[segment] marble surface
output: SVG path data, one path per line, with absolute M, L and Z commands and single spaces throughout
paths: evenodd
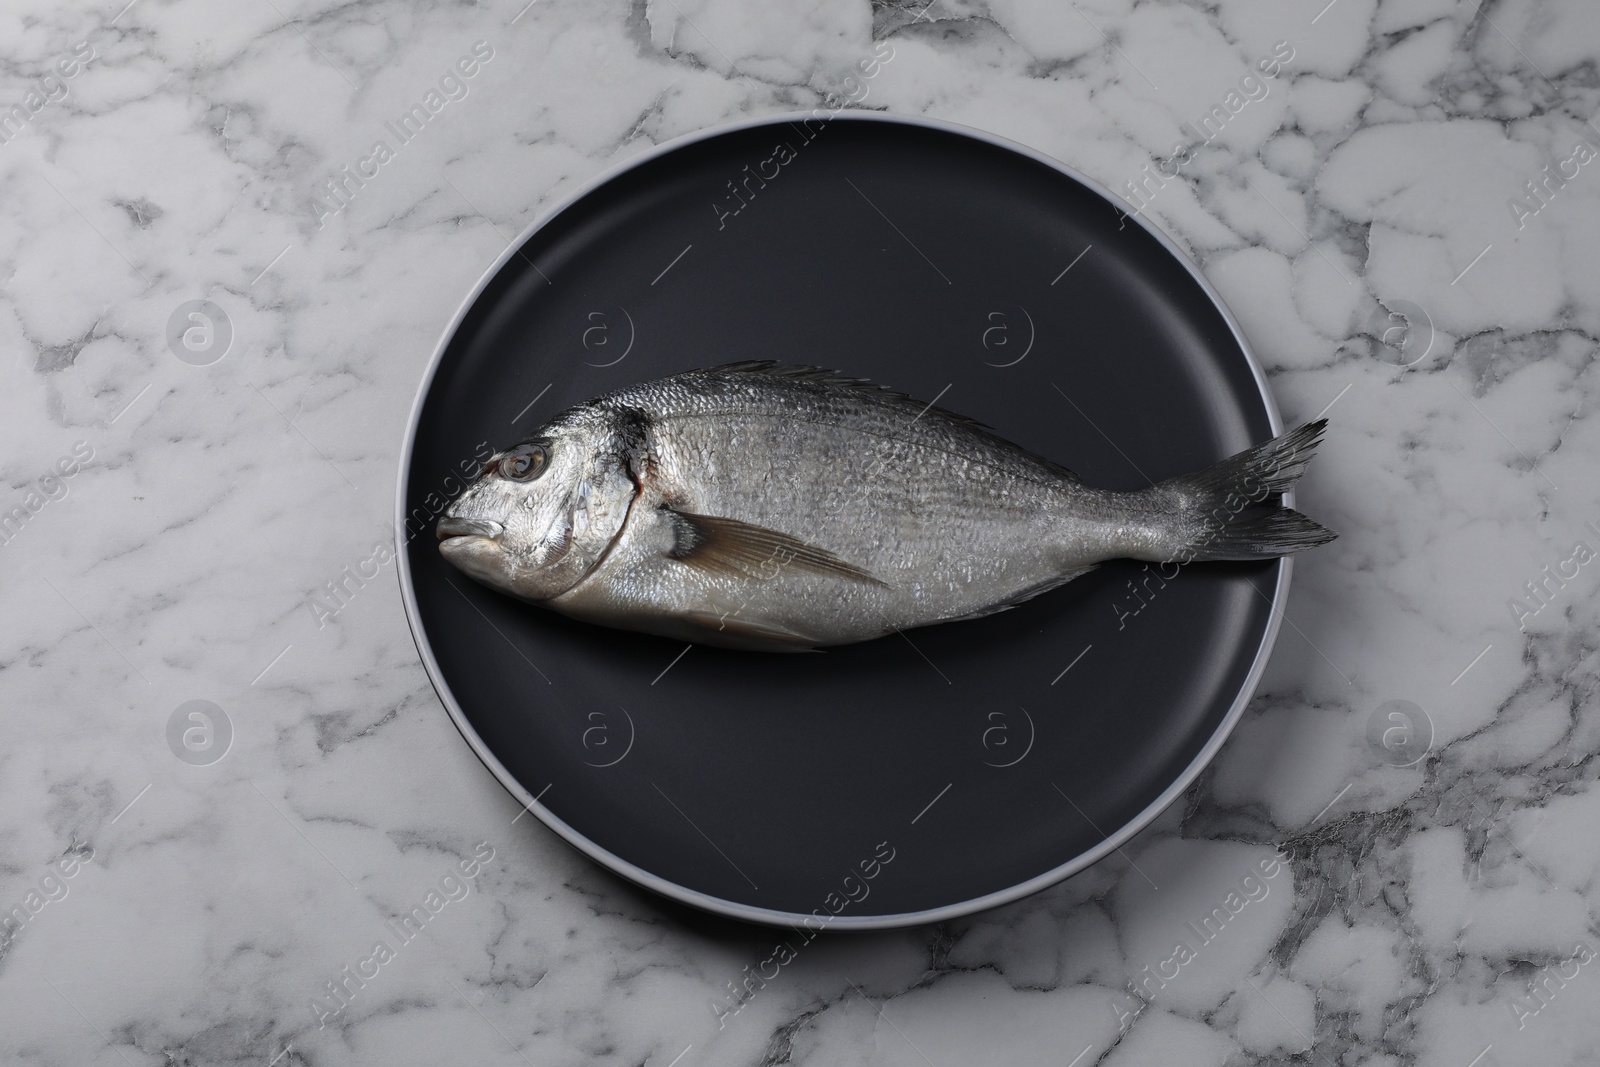
M 0 552 L 0 909 L 0 1050 L 14 1064 L 1014 1064 L 1564 1065 L 1596 1062 L 1600 1033 L 1597 640 L 1600 427 L 1594 357 L 1600 326 L 1600 8 L 1583 0 L 1144 0 L 863 0 L 374 3 L 12 0 L 0 12 L 0 508 L 7 509 Z M 510 801 L 453 730 L 417 661 L 391 568 L 373 560 L 388 537 L 399 442 L 419 377 L 458 300 L 519 230 L 596 173 L 674 136 L 733 119 L 817 106 L 831 91 L 859 106 L 965 122 L 1055 155 L 1127 195 L 1194 255 L 1245 325 L 1290 423 L 1330 408 L 1333 426 L 1300 503 L 1345 535 L 1298 565 L 1284 632 L 1258 695 L 1211 771 L 1119 857 L 1019 904 L 934 927 L 819 939 L 734 1004 L 732 987 L 768 967 L 781 935 L 697 916 L 630 887 L 574 853 Z M 309 606 L 326 582 L 347 583 L 336 614 Z M 421 133 L 390 134 L 415 103 L 429 108 Z M 851 74 L 886 46 L 892 57 L 865 80 Z

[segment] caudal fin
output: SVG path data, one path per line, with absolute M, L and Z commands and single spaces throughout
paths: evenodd
M 1161 483 L 1152 492 L 1166 491 L 1178 500 L 1178 530 L 1172 558 L 1179 562 L 1215 560 L 1250 560 L 1272 558 L 1313 548 L 1336 539 L 1337 534 L 1295 510 L 1277 505 L 1270 499 L 1290 489 L 1306 469 L 1328 423 L 1321 418 L 1237 454 L 1205 470 Z

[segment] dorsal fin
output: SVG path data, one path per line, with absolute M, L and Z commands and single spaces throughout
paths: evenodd
M 746 360 L 701 369 L 687 373 L 698 375 L 713 375 L 717 374 L 763 376 L 794 382 L 858 390 L 905 409 L 914 421 L 934 414 L 947 423 L 962 427 L 1003 448 L 1028 455 L 1057 474 L 1074 482 L 1082 482 L 1076 472 L 1046 457 L 1025 450 L 1004 438 L 991 427 L 975 419 L 918 400 L 907 394 L 876 383 L 866 378 L 846 375 L 836 370 L 813 365 L 787 364 L 772 360 Z
M 873 394 L 880 398 L 914 406 L 919 411 L 936 412 L 947 420 L 992 434 L 993 428 L 972 418 L 941 408 L 929 405 L 906 394 L 862 377 L 846 375 L 839 371 L 815 365 L 787 364 L 772 360 L 747 360 L 700 369 L 689 373 L 702 374 L 725 373 L 747 375 L 758 375 L 824 386 L 856 389 Z

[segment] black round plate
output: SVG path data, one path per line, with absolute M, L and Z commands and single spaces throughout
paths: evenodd
M 579 849 L 635 882 L 699 907 L 750 920 L 874 927 L 942 919 L 1014 899 L 1089 865 L 1157 815 L 1203 769 L 1242 710 L 1265 662 L 1288 581 L 1288 562 L 1192 565 L 1164 582 L 1154 567 L 1120 561 L 1006 613 L 812 654 L 782 655 L 718 650 L 577 623 L 480 587 L 442 561 L 428 520 L 461 485 L 461 465 L 488 448 L 502 449 L 563 408 L 625 384 L 728 361 L 759 358 L 840 368 L 983 421 L 1017 444 L 1074 468 L 1092 485 L 1128 489 L 1205 466 L 1280 429 L 1260 370 L 1221 301 L 1170 241 L 1061 164 L 991 137 L 944 124 L 846 112 L 835 117 L 793 116 L 704 132 L 649 153 L 592 185 L 521 237 L 478 286 L 443 339 L 414 411 L 401 471 L 399 512 L 408 536 L 399 569 L 414 635 L 433 682 L 465 738 L 510 792 Z

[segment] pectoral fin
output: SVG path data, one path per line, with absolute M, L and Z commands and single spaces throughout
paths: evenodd
M 714 573 L 759 579 L 774 579 L 787 569 L 799 569 L 883 587 L 888 586 L 868 572 L 846 562 L 830 552 L 778 531 L 728 518 L 695 514 L 663 508 L 674 529 L 674 546 L 667 554 L 687 565 Z

